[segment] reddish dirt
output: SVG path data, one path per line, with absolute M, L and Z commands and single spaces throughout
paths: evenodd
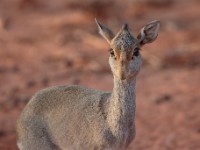
M 117 31 L 124 22 L 128 22 L 131 29 L 137 34 L 142 26 L 146 23 L 152 20 L 157 19 L 161 20 L 161 30 L 158 39 L 153 43 L 144 47 L 142 51 L 144 62 L 142 70 L 138 77 L 137 86 L 137 114 L 136 118 L 137 132 L 136 138 L 128 149 L 147 150 L 200 150 L 200 85 L 200 45 L 199 41 L 200 37 L 200 22 L 199 17 L 200 2 L 197 0 L 177 0 L 176 2 L 168 0 L 161 2 L 151 2 L 153 1 L 141 3 L 128 1 L 125 5 L 119 1 L 112 0 L 97 2 L 97 0 L 85 1 L 84 4 L 79 1 L 53 0 L 48 1 L 30 0 L 1 0 L 0 3 L 0 112 L 0 150 L 13 150 L 17 149 L 16 144 L 15 127 L 16 121 L 20 113 L 33 94 L 37 91 L 45 87 L 63 84 L 78 84 L 102 90 L 111 90 L 113 82 L 111 73 L 107 62 L 108 56 L 108 44 L 98 35 L 97 28 L 94 22 L 95 17 L 104 22 Z

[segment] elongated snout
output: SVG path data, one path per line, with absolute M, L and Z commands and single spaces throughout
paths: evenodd
M 128 62 L 126 53 L 124 53 L 122 52 L 118 61 L 118 75 L 121 80 L 125 80 L 127 78 L 128 66 Z

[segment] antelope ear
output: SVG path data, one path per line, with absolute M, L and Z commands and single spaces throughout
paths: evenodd
M 113 32 L 107 27 L 101 23 L 97 20 L 95 18 L 95 21 L 98 27 L 99 31 L 100 34 L 106 39 L 109 44 L 114 37 L 115 36 Z
M 151 43 L 152 42 L 157 38 L 160 26 L 160 21 L 154 20 L 156 21 L 153 21 L 144 26 L 141 30 L 140 33 L 137 37 L 138 41 L 139 39 L 140 46 L 142 46 L 147 43 Z

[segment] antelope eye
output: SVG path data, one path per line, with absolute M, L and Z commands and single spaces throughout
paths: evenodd
M 136 47 L 133 52 L 134 57 L 135 56 L 139 56 L 139 50 L 141 50 L 137 47 Z
M 114 50 L 112 48 L 110 49 L 109 50 L 111 57 L 112 57 L 116 56 L 114 54 Z

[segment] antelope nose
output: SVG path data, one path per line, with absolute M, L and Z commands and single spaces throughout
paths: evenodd
M 126 78 L 126 76 L 127 75 L 124 74 L 120 75 L 120 79 L 123 80 L 127 79 Z
M 124 60 L 121 60 L 119 66 L 119 77 L 121 80 L 125 80 L 126 78 L 126 65 Z

